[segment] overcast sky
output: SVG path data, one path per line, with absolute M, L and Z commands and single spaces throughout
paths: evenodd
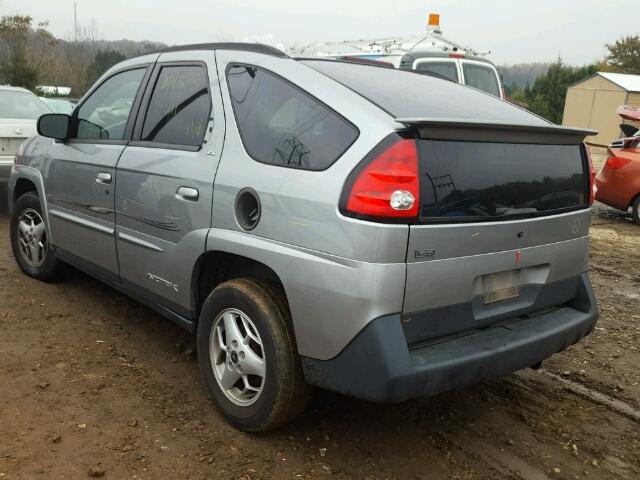
M 83 24 L 95 19 L 100 39 L 111 40 L 125 38 L 136 40 L 152 40 L 172 44 L 208 42 L 219 40 L 257 40 L 272 37 L 283 43 L 303 43 L 321 40 L 341 40 L 418 34 L 423 32 L 428 11 L 440 13 L 444 36 L 461 44 L 493 51 L 489 58 L 498 63 L 515 63 L 554 60 L 559 54 L 567 63 L 580 65 L 599 59 L 605 54 L 604 44 L 626 34 L 639 33 L 639 0 L 438 0 L 430 1 L 408 0 L 317 0 L 313 2 L 294 0 L 77 0 L 78 23 Z M 73 30 L 73 0 L 0 0 L 0 14 L 30 14 L 36 21 L 49 20 L 51 32 L 60 37 L 67 37 Z

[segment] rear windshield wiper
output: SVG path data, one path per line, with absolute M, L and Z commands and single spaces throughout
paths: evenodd
M 502 218 L 510 217 L 531 216 L 535 216 L 540 211 L 536 208 L 529 207 L 525 208 L 510 208 L 506 209 L 496 216 Z

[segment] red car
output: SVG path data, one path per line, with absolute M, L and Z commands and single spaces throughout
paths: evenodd
M 623 148 L 609 148 L 608 152 L 609 156 L 604 166 L 596 178 L 596 200 L 626 212 L 632 206 L 634 221 L 640 226 L 640 135 L 636 138 L 625 139 Z
M 608 150 L 608 159 L 595 180 L 597 191 L 595 196 L 596 200 L 625 212 L 631 207 L 635 223 L 640 225 L 640 130 L 629 124 L 621 124 L 620 128 L 626 136 L 613 142 Z M 621 104 L 617 111 L 621 118 L 635 122 L 640 121 L 640 108 Z

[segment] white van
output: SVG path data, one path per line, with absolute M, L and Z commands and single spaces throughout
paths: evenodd
M 504 93 L 498 72 L 494 64 L 485 58 L 476 56 L 470 56 L 460 53 L 453 52 L 419 51 L 413 51 L 401 57 L 399 68 L 403 69 L 427 72 L 445 77 L 455 82 L 473 87 L 498 97 L 504 99 Z

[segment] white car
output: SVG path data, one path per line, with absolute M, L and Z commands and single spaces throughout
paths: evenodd
M 14 155 L 24 140 L 37 134 L 36 127 L 37 120 L 42 114 L 51 113 L 51 109 L 44 104 L 35 94 L 23 88 L 6 86 L 0 86 L 0 190 L 6 190 L 10 173 L 14 160 Z

